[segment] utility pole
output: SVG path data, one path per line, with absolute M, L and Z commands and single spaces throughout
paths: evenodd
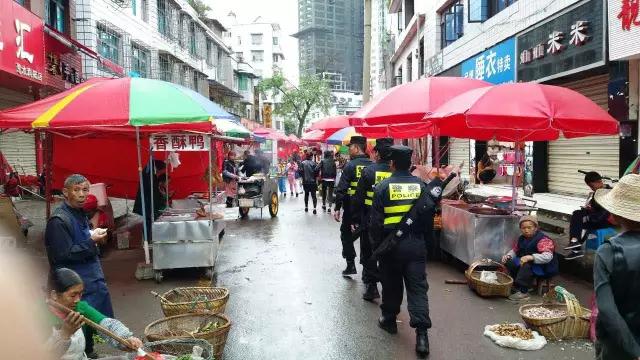
M 363 104 L 365 104 L 369 101 L 371 89 L 370 90 L 371 62 L 371 29 L 372 7 L 372 0 L 364 0 L 364 42 L 363 65 Z

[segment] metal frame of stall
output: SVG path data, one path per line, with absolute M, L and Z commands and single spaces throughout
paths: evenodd
M 162 232 L 168 236 L 194 236 L 198 234 L 198 229 L 202 227 L 200 222 L 207 221 L 210 235 L 209 239 L 177 239 L 153 241 L 154 257 L 153 261 L 154 279 L 159 283 L 163 278 L 162 271 L 167 269 L 184 268 L 196 268 L 201 267 L 206 268 L 206 275 L 212 279 L 220 236 L 224 230 L 224 220 L 214 220 L 210 218 L 204 220 L 182 221 L 173 222 L 182 224 L 171 229 L 168 224 Z M 146 204 L 143 173 L 139 127 L 136 127 L 136 138 L 139 178 L 141 189 L 141 194 L 143 218 L 146 218 Z M 209 214 L 211 215 L 213 208 L 213 188 L 211 179 L 213 158 L 212 151 L 213 139 L 221 138 L 210 134 L 200 134 L 207 137 L 208 145 L 208 153 L 209 178 L 208 182 L 209 192 Z M 161 225 L 154 220 L 151 230 L 147 228 L 147 224 L 144 220 L 143 227 L 145 262 L 148 266 L 151 262 L 148 238 L 149 231 L 153 232 L 154 225 Z M 150 186 L 153 187 L 153 149 L 150 143 Z M 211 247 L 216 249 L 208 253 L 206 243 L 210 243 Z M 196 251 L 189 251 L 189 247 L 196 247 Z M 151 209 L 153 209 L 153 198 L 151 198 Z M 170 185 L 167 180 L 167 192 Z M 155 152 L 163 151 L 165 152 L 170 150 L 160 150 Z M 153 138 L 153 134 L 148 137 Z

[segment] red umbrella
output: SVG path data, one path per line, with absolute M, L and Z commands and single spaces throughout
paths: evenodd
M 336 130 L 351 126 L 349 122 L 349 117 L 345 115 L 339 115 L 337 116 L 333 116 L 327 117 L 315 122 L 310 126 L 309 130 Z
M 378 95 L 350 117 L 350 124 L 355 125 L 378 125 L 421 122 L 425 114 L 432 111 L 453 97 L 472 89 L 490 86 L 487 82 L 468 78 L 452 77 L 428 77 L 394 87 Z
M 377 138 L 390 137 L 396 139 L 403 139 L 420 138 L 432 133 L 432 129 L 431 125 L 425 122 L 420 123 L 411 123 L 391 125 L 365 126 L 355 126 L 355 131 L 368 138 L 379 139 Z
M 298 137 L 293 134 L 290 134 L 288 137 L 289 141 L 295 144 L 301 144 L 302 142 Z
M 567 138 L 582 137 L 592 135 L 616 135 L 619 130 L 619 123 L 597 104 L 578 92 L 562 87 L 530 83 L 518 83 L 516 84 L 505 84 L 471 90 L 448 101 L 431 114 L 424 117 L 441 135 L 482 140 L 493 139 L 508 141 L 542 141 L 558 139 L 561 133 Z
M 312 142 L 323 142 L 337 130 L 326 131 L 324 130 L 312 130 L 302 135 L 302 139 L 303 141 Z

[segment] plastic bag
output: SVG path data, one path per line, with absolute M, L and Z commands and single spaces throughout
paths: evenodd
M 481 281 L 486 283 L 495 284 L 499 284 L 499 283 L 496 272 L 494 271 L 481 271 L 480 280 Z
M 540 335 L 536 331 L 532 331 L 534 339 L 528 340 L 524 340 L 519 338 L 508 336 L 500 336 L 491 330 L 500 324 L 486 325 L 485 328 L 484 335 L 492 339 L 497 345 L 504 347 L 512 348 L 520 350 L 538 350 L 543 348 L 547 343 L 546 338 Z M 524 328 L 525 328 L 525 324 L 515 324 Z

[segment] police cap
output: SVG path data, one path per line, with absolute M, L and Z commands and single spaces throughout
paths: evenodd
M 410 160 L 413 152 L 413 150 L 409 147 L 402 145 L 394 145 L 390 147 L 391 152 L 390 159 L 393 160 Z
M 393 138 L 380 138 L 376 140 L 376 143 L 373 149 L 376 151 L 381 152 L 388 150 L 389 147 L 393 145 Z
M 348 145 L 349 146 L 353 145 L 358 144 L 365 146 L 366 146 L 367 141 L 366 137 L 360 136 L 352 136 Z

